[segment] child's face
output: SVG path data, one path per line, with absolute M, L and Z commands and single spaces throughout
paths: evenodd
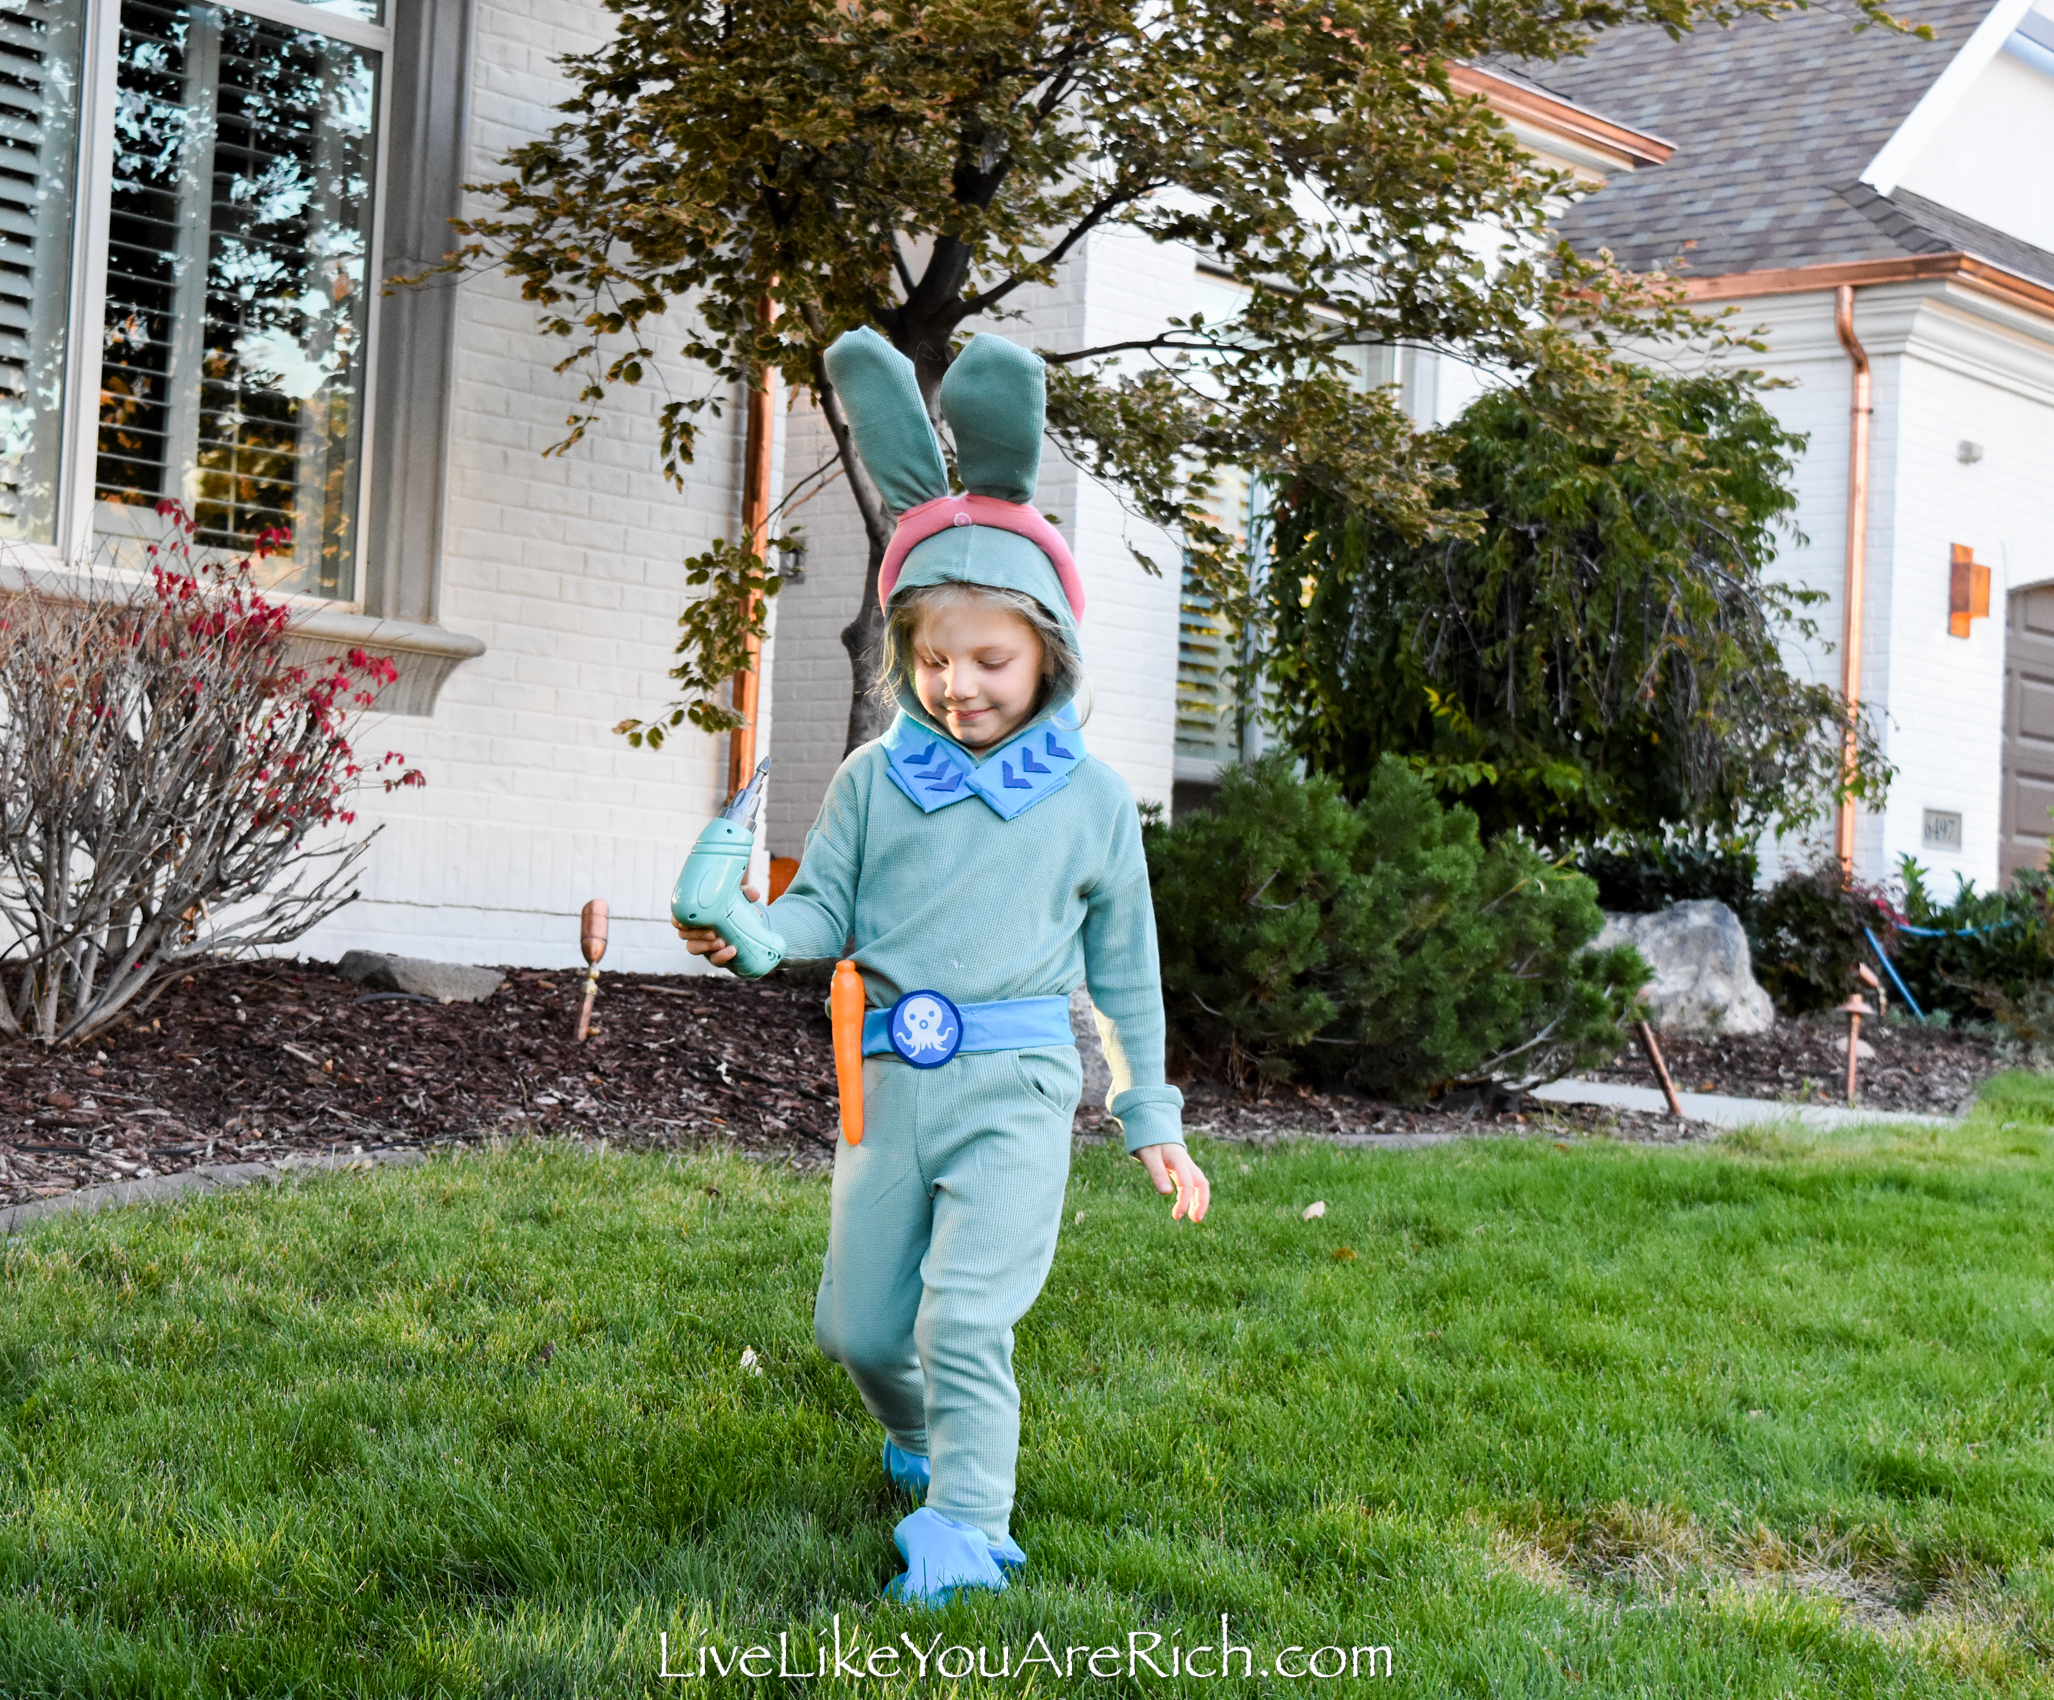
M 920 622 L 913 644 L 914 681 L 921 703 L 957 742 L 970 749 L 988 748 L 1006 739 L 1032 716 L 1038 694 L 1044 659 L 1042 640 L 1025 619 L 1007 608 L 967 600 L 931 609 Z

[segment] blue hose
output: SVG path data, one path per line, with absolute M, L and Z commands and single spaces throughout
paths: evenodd
M 1880 963 L 1916 1018 L 1922 1022 L 1925 1018 L 1924 1013 L 1872 930 L 1865 926 L 1863 930 Z M 1900 929 L 1910 931 L 1920 931 L 1917 929 Z

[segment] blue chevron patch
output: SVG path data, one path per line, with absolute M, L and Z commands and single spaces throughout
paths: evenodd
M 884 742 L 888 775 L 897 788 L 928 814 L 975 794 L 1008 821 L 1062 788 L 1087 753 L 1068 706 L 1049 721 L 1019 736 L 980 762 L 955 743 L 943 739 L 902 713 Z

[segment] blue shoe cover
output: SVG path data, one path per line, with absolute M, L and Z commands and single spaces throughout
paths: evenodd
M 1009 1537 L 1003 1541 L 991 1544 L 990 1549 L 993 1558 L 1003 1572 L 1009 1576 L 1024 1567 L 1028 1555 Z
M 1007 1585 L 994 1548 L 981 1529 L 945 1517 L 925 1506 L 901 1520 L 894 1530 L 894 1540 L 909 1569 L 886 1586 L 885 1597 L 932 1606 L 944 1605 L 955 1591 L 964 1587 L 1003 1591 Z
M 884 1445 L 882 1457 L 883 1468 L 893 1487 L 910 1496 L 917 1502 L 924 1498 L 931 1484 L 931 1466 L 929 1457 L 907 1453 L 888 1438 Z

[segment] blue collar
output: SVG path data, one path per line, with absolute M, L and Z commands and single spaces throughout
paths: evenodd
M 979 763 L 950 739 L 930 730 L 903 712 L 884 741 L 890 778 L 923 812 L 930 813 L 973 795 L 980 797 L 1003 819 L 1010 820 L 1062 788 L 1086 754 L 1072 709 L 1067 706 L 1025 731 Z

